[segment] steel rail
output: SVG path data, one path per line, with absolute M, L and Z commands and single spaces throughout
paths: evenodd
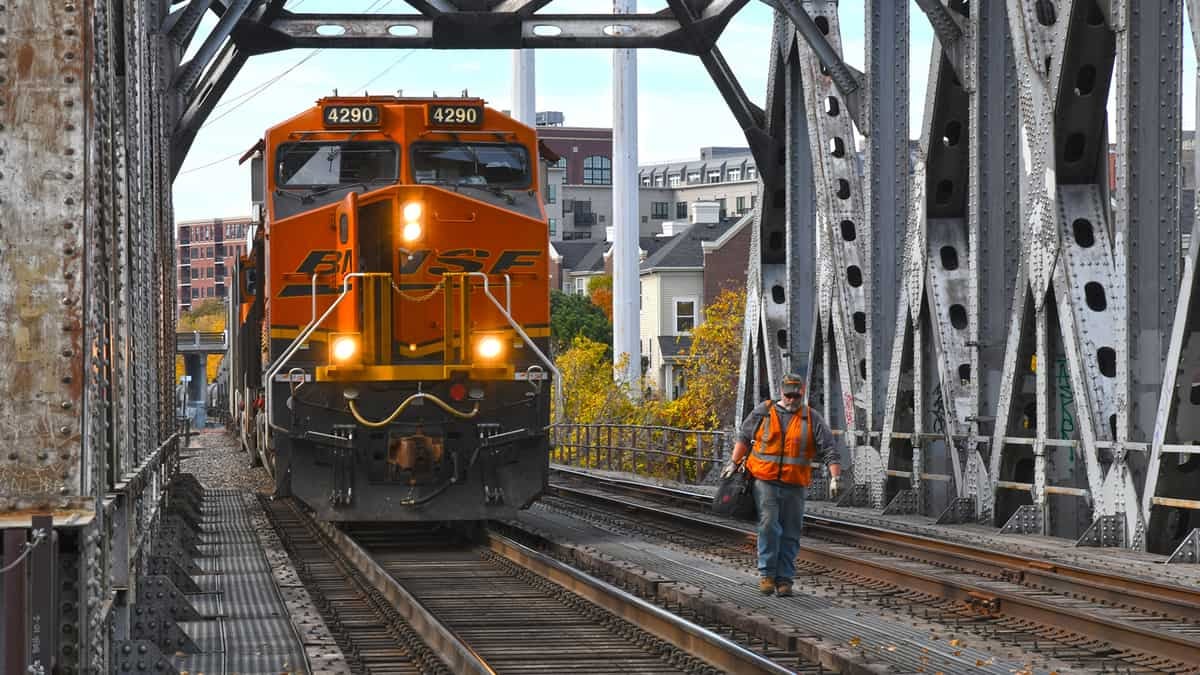
M 884 551 L 938 565 L 993 576 L 1011 582 L 1139 610 L 1152 614 L 1189 621 L 1200 621 L 1200 590 L 1148 580 L 1114 575 L 1069 564 L 1039 559 L 915 534 L 899 532 L 829 517 L 805 514 L 807 533 L 820 533 L 819 538 Z M 708 506 L 712 497 L 697 492 L 642 484 L 613 478 L 597 478 L 584 472 L 555 469 L 574 475 L 654 496 L 663 496 L 687 505 Z
M 824 544 L 809 541 L 800 551 L 799 558 L 808 562 L 884 581 L 977 608 L 985 615 L 1003 615 L 1059 628 L 1102 640 L 1137 652 L 1148 653 L 1200 667 L 1200 639 L 1144 627 L 1131 622 L 1115 620 L 1071 608 L 1061 607 L 1020 594 L 985 587 L 941 576 L 927 574 L 898 565 L 880 563 L 836 551 Z M 635 512 L 648 513 L 693 526 L 730 533 L 752 540 L 754 533 L 751 528 L 720 523 L 617 498 L 560 486 L 552 486 L 552 490 L 604 503 Z
M 401 585 L 364 549 L 348 535 L 329 522 L 316 521 L 316 525 L 334 544 L 338 551 L 358 569 L 375 589 L 391 602 L 416 633 L 446 664 L 454 673 L 482 675 L 496 675 L 494 671 L 483 658 L 446 626 L 415 597 Z
M 488 533 L 488 547 L 511 561 L 557 584 L 663 640 L 725 672 L 784 674 L 793 672 L 776 664 L 715 633 L 684 619 L 606 582 L 525 546 L 503 535 Z

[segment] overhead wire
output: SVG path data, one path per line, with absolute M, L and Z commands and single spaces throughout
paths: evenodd
M 235 110 L 256 97 L 291 72 L 324 50 L 320 49 L 315 49 L 298 62 L 269 79 L 233 97 L 227 101 L 218 104 L 214 110 L 223 106 L 233 105 L 220 114 L 206 121 L 200 128 L 205 128 L 231 113 Z M 241 156 L 242 152 L 238 151 L 196 167 L 181 171 L 179 175 L 187 174 L 214 166 L 235 157 Z M 364 89 L 411 55 L 412 50 L 395 61 L 359 89 Z M 374 10 L 386 8 L 394 0 L 373 0 L 361 13 L 368 13 Z M 289 9 L 295 9 L 307 0 L 299 0 Z

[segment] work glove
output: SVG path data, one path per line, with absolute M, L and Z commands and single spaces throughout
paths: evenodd
M 840 494 L 840 476 L 831 475 L 829 479 L 828 487 L 830 499 L 836 499 Z
M 740 469 L 740 465 L 736 464 L 731 461 L 724 466 L 720 475 L 722 480 L 730 478 L 734 473 Z

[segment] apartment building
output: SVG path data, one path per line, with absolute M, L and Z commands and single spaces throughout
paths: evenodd
M 247 230 L 252 221 L 248 216 L 240 218 L 192 220 L 177 223 L 177 244 L 176 259 L 177 267 L 178 311 L 189 311 L 194 303 L 210 298 L 227 298 L 236 257 L 245 254 Z

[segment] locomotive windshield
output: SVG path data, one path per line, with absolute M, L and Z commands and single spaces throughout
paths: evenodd
M 319 141 L 280 144 L 277 155 L 277 186 L 289 188 L 346 185 L 368 183 L 395 182 L 399 174 L 399 149 L 396 144 L 388 142 L 340 142 Z
M 531 183 L 529 156 L 525 147 L 512 144 L 480 143 L 420 143 L 413 146 L 412 159 L 415 179 L 417 183 L 433 184 L 491 186 L 502 188 L 527 188 Z

